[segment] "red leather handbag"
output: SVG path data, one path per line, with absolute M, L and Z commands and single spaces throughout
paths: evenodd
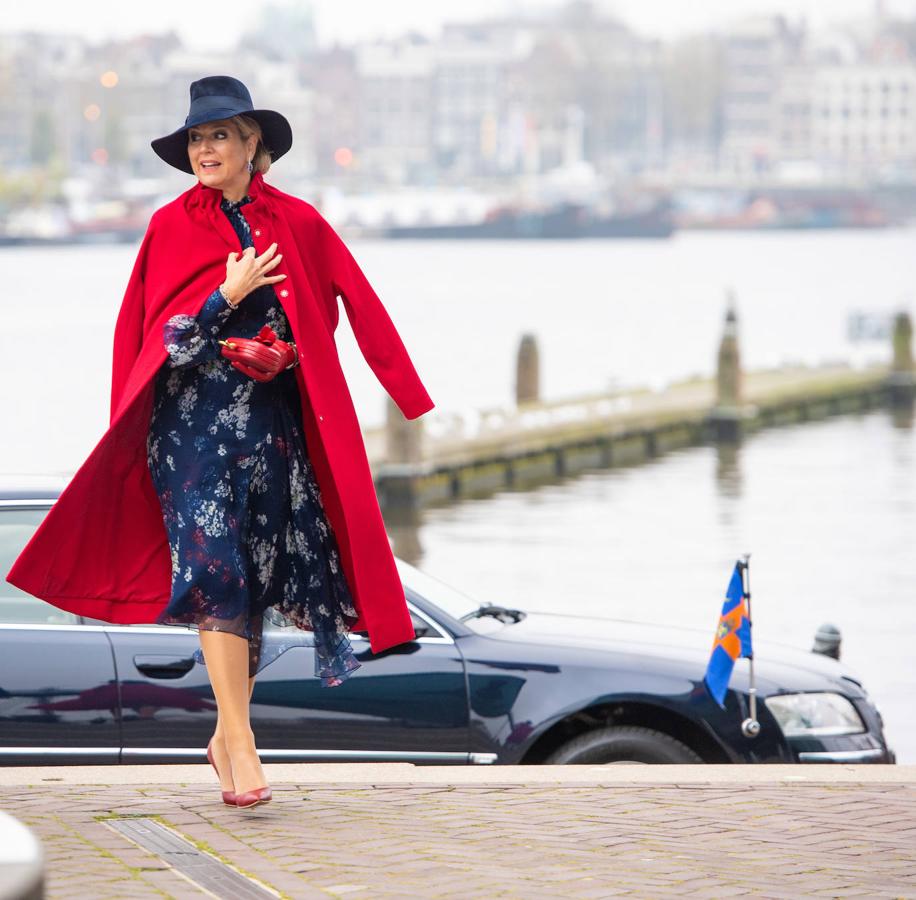
M 270 326 L 265 324 L 254 338 L 231 337 L 225 340 L 219 340 L 222 355 L 238 370 L 260 382 L 270 381 L 281 372 L 298 364 L 298 353 L 294 343 L 290 343 L 280 340 Z

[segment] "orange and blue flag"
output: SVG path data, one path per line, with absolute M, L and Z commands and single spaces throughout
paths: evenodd
M 745 596 L 742 569 L 743 564 L 739 561 L 735 566 L 727 591 L 704 680 L 708 690 L 720 707 L 724 708 L 724 700 L 735 660 L 740 656 L 752 658 L 751 627 Z

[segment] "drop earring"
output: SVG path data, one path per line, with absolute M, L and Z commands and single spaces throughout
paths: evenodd
M 249 158 L 247 165 L 247 169 L 250 175 L 251 172 L 252 174 L 253 169 L 253 165 L 251 160 Z

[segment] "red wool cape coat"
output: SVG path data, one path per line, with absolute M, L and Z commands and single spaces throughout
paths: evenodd
M 114 623 L 152 623 L 170 600 L 171 562 L 166 530 L 146 459 L 146 442 L 153 401 L 153 377 L 168 357 L 163 342 L 163 324 L 176 313 L 196 315 L 214 288 L 224 280 L 229 251 L 242 251 L 238 238 L 219 205 L 223 192 L 199 183 L 154 213 L 139 248 L 115 327 L 109 428 L 56 501 L 5 577 L 9 583 L 64 610 Z M 257 255 L 276 241 L 283 260 L 269 274 L 288 274 L 274 285 L 300 353 L 301 364 L 295 369 L 302 405 L 306 444 L 359 616 L 353 631 L 367 630 L 373 653 L 415 638 L 404 593 L 384 527 L 360 429 L 334 341 L 340 295 L 361 352 L 377 378 L 409 420 L 434 407 L 385 308 L 346 246 L 313 205 L 270 186 L 257 171 L 251 179 L 245 211 Z

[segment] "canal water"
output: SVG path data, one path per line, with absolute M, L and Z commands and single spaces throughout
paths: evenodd
M 909 660 L 916 633 L 916 450 L 913 425 L 876 412 L 759 433 L 732 455 L 705 448 L 684 449 L 643 466 L 593 473 L 523 494 L 509 493 L 427 513 L 418 533 L 422 567 L 478 598 L 507 605 L 708 626 L 711 639 L 731 565 L 744 551 L 752 554 L 755 635 L 809 648 L 818 625 L 830 620 L 844 632 L 843 658 L 858 670 L 885 715 L 900 762 L 916 763 L 916 666 Z M 616 386 L 663 385 L 695 374 L 712 374 L 728 290 L 736 296 L 742 356 L 748 368 L 842 360 L 860 364 L 888 357 L 886 343 L 852 343 L 846 330 L 849 316 L 863 311 L 879 319 L 903 307 L 916 314 L 916 230 L 681 234 L 665 241 L 483 242 L 348 242 L 385 304 L 438 407 L 427 419 L 511 403 L 515 353 L 521 334 L 531 331 L 539 338 L 543 395 L 550 400 Z M 74 472 L 107 427 L 112 329 L 137 248 L 128 245 L 73 248 L 0 250 L 0 277 L 7 291 L 0 307 L 0 408 L 4 416 L 0 472 Z M 370 427 L 382 421 L 384 396 L 343 315 L 337 343 L 361 422 Z
M 842 631 L 841 659 L 857 671 L 885 717 L 888 735 L 901 763 L 916 763 L 916 664 L 913 659 L 916 630 L 916 431 L 912 419 L 878 411 L 756 433 L 735 451 L 701 447 L 677 451 L 642 466 L 596 471 L 527 492 L 503 492 L 492 497 L 425 512 L 416 536 L 420 549 L 418 566 L 478 600 L 533 611 L 553 611 L 708 628 L 702 647 L 711 646 L 727 583 L 737 556 L 751 553 L 753 637 L 810 649 L 818 626 L 829 621 Z

